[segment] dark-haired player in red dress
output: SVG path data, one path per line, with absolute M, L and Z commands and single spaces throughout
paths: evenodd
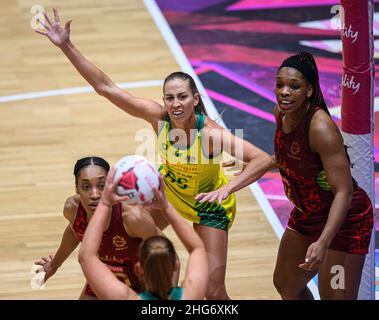
M 276 81 L 276 95 L 278 103 L 275 112 L 277 127 L 275 138 L 275 156 L 287 197 L 295 206 L 290 215 L 287 228 L 281 240 L 274 275 L 274 284 L 283 299 L 313 299 L 312 294 L 306 286 L 310 279 L 319 274 L 319 290 L 321 299 L 356 299 L 358 292 L 365 255 L 368 251 L 373 225 L 373 210 L 370 199 L 351 176 L 349 161 L 340 131 L 332 119 L 325 104 L 320 87 L 317 67 L 312 54 L 304 52 L 286 59 L 278 70 Z
M 68 198 L 65 203 L 63 213 L 69 224 L 64 232 L 60 246 L 54 256 L 44 257 L 34 263 L 42 266 L 45 273 L 45 281 L 52 276 L 78 245 L 82 239 L 88 224 L 100 200 L 109 168 L 109 164 L 103 159 L 98 157 L 87 157 L 77 161 L 74 170 L 77 194 Z M 141 206 L 127 206 L 120 203 L 113 206 L 109 221 L 104 231 L 99 253 L 99 257 L 120 280 L 138 292 L 140 290 L 138 278 L 134 271 L 134 266 L 138 260 L 137 255 L 139 245 L 143 239 L 156 235 L 163 235 L 148 213 Z M 79 299 L 96 299 L 95 294 L 86 283 Z
M 278 104 L 275 108 L 277 127 L 275 138 L 275 159 L 281 175 L 286 195 L 295 207 L 291 212 L 288 224 L 280 243 L 274 275 L 274 284 L 283 299 L 314 299 L 306 284 L 318 273 L 318 285 L 321 299 L 356 299 L 358 292 L 363 266 L 370 242 L 373 225 L 373 209 L 369 197 L 357 184 L 351 176 L 349 161 L 340 131 L 332 119 L 323 98 L 319 83 L 319 77 L 316 62 L 311 54 L 303 52 L 286 59 L 279 68 L 276 79 L 276 96 Z M 249 176 L 235 191 L 255 181 L 254 175 L 252 171 Z M 220 193 L 220 189 L 209 193 L 209 198 Z

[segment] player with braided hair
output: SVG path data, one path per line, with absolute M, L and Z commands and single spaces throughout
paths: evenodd
M 102 232 L 101 245 L 98 252 L 99 258 L 120 281 L 138 292 L 142 288 L 134 267 L 138 260 L 138 249 L 141 242 L 148 237 L 163 235 L 146 210 L 139 206 L 129 206 L 118 202 L 109 209 L 108 218 Z M 63 211 L 64 217 L 68 220 L 68 224 L 63 234 L 60 245 L 55 254 L 44 257 L 34 263 L 42 267 L 36 271 L 41 271 L 45 272 L 44 281 L 48 280 L 59 268 L 75 249 L 82 240 L 88 225 L 98 207 L 105 184 L 106 177 L 110 167 L 107 161 L 99 157 L 85 157 L 77 161 L 74 168 L 76 194 L 66 200 Z M 90 286 L 86 284 L 79 298 L 87 300 L 98 298 Z M 179 275 L 179 267 L 175 272 L 176 282 Z

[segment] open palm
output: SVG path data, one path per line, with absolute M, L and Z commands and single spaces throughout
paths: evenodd
M 55 21 L 53 23 L 50 19 L 48 15 L 44 11 L 44 15 L 46 22 L 39 20 L 39 22 L 45 29 L 45 31 L 36 30 L 34 31 L 38 33 L 47 36 L 50 40 L 54 44 L 59 47 L 64 44 L 69 42 L 70 38 L 70 25 L 73 20 L 69 20 L 63 27 L 60 22 L 60 18 L 57 10 L 53 9 Z

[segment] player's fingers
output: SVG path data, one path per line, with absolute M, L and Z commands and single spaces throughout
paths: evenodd
M 165 187 L 164 180 L 164 179 L 162 175 L 160 173 L 159 178 L 159 189 L 163 194 L 164 192 Z
M 115 172 L 116 174 L 116 169 L 113 165 L 110 170 L 108 176 L 109 174 L 109 180 L 112 181 L 114 180 Z
M 203 198 L 199 200 L 199 203 L 203 203 L 208 201 L 209 197 L 207 196 L 203 197 Z
M 160 208 L 155 205 L 151 203 L 145 203 L 147 204 L 143 204 L 143 208 L 148 211 L 153 210 L 159 209 Z
M 71 29 L 70 28 L 70 26 L 73 20 L 71 19 L 68 21 L 67 21 L 64 28 L 67 30 Z
M 55 16 L 55 23 L 56 21 L 59 25 L 60 23 L 60 19 L 59 14 L 56 8 L 53 8 L 54 18 Z
M 309 261 L 309 268 L 313 270 L 318 268 L 319 264 L 320 264 L 322 259 L 321 259 L 319 255 L 312 255 Z
M 43 14 L 46 20 L 50 27 L 52 24 L 45 10 L 43 13 Z
M 38 19 L 37 18 L 37 23 L 41 24 L 46 30 L 50 30 L 50 27 L 45 24 L 42 20 Z
M 318 260 L 313 260 L 308 266 L 308 270 L 311 271 L 315 270 L 317 269 L 319 264 Z
M 106 183 L 107 185 L 110 190 L 115 190 L 117 186 L 121 180 L 122 179 L 122 175 L 116 179 L 115 180 L 116 168 L 112 166 L 106 178 Z
M 207 193 L 199 193 L 201 194 L 197 194 L 195 197 L 196 200 L 202 199 L 206 194 Z
M 225 193 L 221 193 L 219 197 L 219 203 L 220 203 L 225 199 L 227 198 L 229 194 L 226 192 Z
M 219 196 L 219 192 L 214 192 L 212 196 L 211 197 L 209 202 L 214 202 Z
M 298 267 L 304 270 L 309 271 L 307 268 L 307 264 L 305 263 L 301 264 L 300 263 Z
M 306 262 L 305 262 L 299 265 L 299 267 L 307 271 L 311 271 L 309 269 L 310 262 L 308 261 Z
M 197 201 L 198 199 L 202 199 L 199 202 L 201 203 L 206 201 L 210 202 L 214 202 L 218 197 L 219 196 L 219 192 L 213 191 L 215 192 L 203 193 L 201 194 L 196 197 Z
M 40 31 L 38 30 L 34 30 L 35 32 L 45 36 L 47 35 L 47 32 Z
M 210 193 L 206 194 L 202 195 L 204 196 L 198 201 L 201 203 L 206 202 L 204 201 L 208 201 L 208 199 L 213 195 Z
M 116 201 L 121 202 L 125 201 L 130 200 L 130 197 L 126 195 L 124 196 L 116 196 L 115 199 Z
M 305 262 L 307 262 L 311 260 L 312 258 L 312 247 L 309 247 L 306 253 L 305 258 Z
M 313 262 L 313 259 L 309 258 L 305 258 L 305 262 L 304 263 L 299 265 L 299 267 L 300 267 L 305 270 L 310 271 L 310 266 Z
M 154 188 L 152 188 L 153 193 L 154 197 L 147 203 L 153 204 L 153 203 L 162 199 L 162 196 L 158 189 Z

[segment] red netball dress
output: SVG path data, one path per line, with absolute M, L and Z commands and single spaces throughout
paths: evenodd
M 311 238 L 315 242 L 320 236 L 327 221 L 330 208 L 334 198 L 334 194 L 326 178 L 325 172 L 319 155 L 311 151 L 309 144 L 309 128 L 312 117 L 322 107 L 316 107 L 308 111 L 299 122 L 295 129 L 288 133 L 282 132 L 282 121 L 284 115 L 281 111 L 278 117 L 275 139 L 275 154 L 286 195 L 295 207 L 291 212 L 287 227 Z M 354 179 L 352 179 L 353 191 L 353 197 L 349 210 L 341 227 L 337 233 L 329 248 L 353 254 L 367 254 L 373 225 L 373 210 L 371 202 L 364 190 L 359 187 Z
M 139 245 L 143 241 L 139 238 L 133 238 L 129 236 L 124 227 L 122 216 L 122 204 L 117 204 L 112 207 L 112 215 L 109 227 L 103 234 L 102 241 L 99 250 L 99 258 L 115 275 L 118 279 L 138 292 L 141 290 L 138 278 L 134 271 L 134 266 L 138 260 L 137 254 Z M 80 202 L 79 205 L 73 226 L 73 230 L 81 242 L 88 224 L 86 211 Z M 85 291 L 85 295 L 96 296 L 88 284 Z

